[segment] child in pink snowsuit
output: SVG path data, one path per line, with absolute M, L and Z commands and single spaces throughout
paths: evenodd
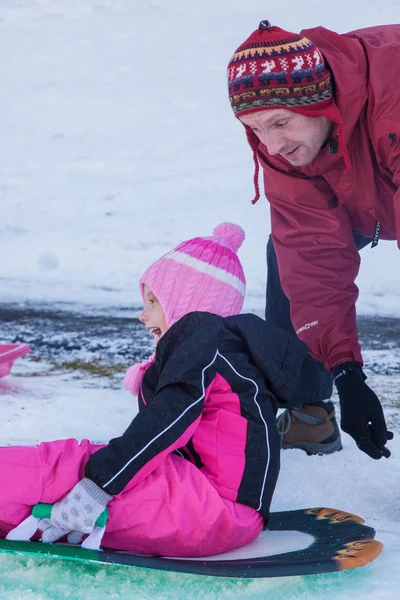
M 245 291 L 245 276 L 236 254 L 245 236 L 240 227 L 226 223 L 217 227 L 211 237 L 195 238 L 183 243 L 150 266 L 141 279 L 140 285 L 145 307 L 139 318 L 156 339 L 156 352 L 148 361 L 129 369 L 124 384 L 138 396 L 139 412 L 123 434 L 102 446 L 70 439 L 41 443 L 38 447 L 0 447 L 0 535 L 4 536 L 31 513 L 32 506 L 39 502 L 54 503 L 51 518 L 40 523 L 43 541 L 52 542 L 66 535 L 70 541 L 77 542 L 93 530 L 97 518 L 107 505 L 110 514 L 101 546 L 141 553 L 172 556 L 203 556 L 228 551 L 254 540 L 268 521 L 270 505 L 279 470 L 280 439 L 276 424 L 277 404 L 290 400 L 297 386 L 301 365 L 308 352 L 304 344 L 280 330 L 271 328 L 259 317 L 249 314 L 240 315 Z

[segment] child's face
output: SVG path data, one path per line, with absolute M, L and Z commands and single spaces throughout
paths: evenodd
M 168 328 L 163 310 L 159 302 L 148 286 L 144 283 L 144 293 L 145 301 L 144 308 L 139 317 L 140 321 L 144 323 L 148 331 L 153 334 L 156 342 L 165 334 Z

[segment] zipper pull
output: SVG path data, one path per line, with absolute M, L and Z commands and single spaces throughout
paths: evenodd
M 338 146 L 338 142 L 337 140 L 338 136 L 336 136 L 331 138 L 329 146 L 329 152 L 332 154 L 336 154 L 337 152 Z

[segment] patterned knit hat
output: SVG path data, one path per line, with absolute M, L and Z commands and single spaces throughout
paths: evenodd
M 246 282 L 242 266 L 236 254 L 245 237 L 244 231 L 237 225 L 224 223 L 216 227 L 211 237 L 198 237 L 182 243 L 159 259 L 148 268 L 140 280 L 141 293 L 144 300 L 144 284 L 148 285 L 161 304 L 169 327 L 186 314 L 193 311 L 204 311 L 214 313 L 224 317 L 240 313 L 243 306 Z
M 235 52 L 228 65 L 228 83 L 229 95 L 234 114 L 238 116 L 269 108 L 280 108 L 291 109 L 302 114 L 309 115 L 316 109 L 320 113 L 332 105 L 333 98 L 331 76 L 320 51 L 309 39 L 300 35 L 284 31 L 278 27 L 270 25 L 269 21 L 262 21 L 257 29 Z
M 319 49 L 306 37 L 285 31 L 265 20 L 260 22 L 259 27 L 235 52 L 228 64 L 228 88 L 231 105 L 236 117 L 264 110 L 281 108 L 310 117 L 325 117 L 339 125 L 338 133 L 347 171 L 352 169 L 343 137 L 341 116 L 334 100 L 331 74 Z M 246 128 L 248 140 L 252 148 L 255 165 L 255 175 L 254 179 L 256 194 L 253 203 L 259 199 L 258 176 L 259 167 L 257 156 L 258 139 L 252 131 Z

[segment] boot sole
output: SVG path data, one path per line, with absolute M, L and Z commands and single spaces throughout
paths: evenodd
M 300 449 L 304 451 L 309 455 L 321 455 L 330 454 L 342 450 L 343 446 L 339 437 L 338 439 L 330 443 L 322 443 L 300 442 L 295 443 L 291 444 L 286 444 L 282 446 L 282 450 L 291 449 Z

